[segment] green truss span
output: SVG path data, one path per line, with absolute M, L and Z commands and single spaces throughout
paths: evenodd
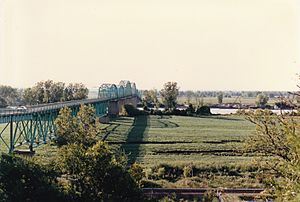
M 126 90 L 126 86 L 118 87 L 114 84 L 110 85 L 104 84 L 107 88 L 106 90 L 102 84 L 99 89 L 98 99 L 89 99 L 64 102 L 30 106 L 25 110 L 0 110 L 0 123 L 4 126 L 0 132 L 0 148 L 5 148 L 5 151 L 12 152 L 19 148 L 29 148 L 29 150 L 33 152 L 33 148 L 45 143 L 55 137 L 55 131 L 56 131 L 54 122 L 58 115 L 61 108 L 68 107 L 72 110 L 72 115 L 76 116 L 81 104 L 90 105 L 94 107 L 96 112 L 96 116 L 100 117 L 105 116 L 109 113 L 111 107 L 115 107 L 112 103 L 120 102 L 125 104 L 127 100 L 138 99 L 139 94 L 134 85 L 134 90 L 130 87 L 130 94 L 128 88 L 129 86 L 127 82 L 127 93 Z M 112 85 L 115 89 L 110 92 Z M 119 93 L 121 88 L 124 92 Z

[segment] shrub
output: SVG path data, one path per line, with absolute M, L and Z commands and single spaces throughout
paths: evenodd
M 139 164 L 135 163 L 133 164 L 132 164 L 129 170 L 129 172 L 134 180 L 136 181 L 138 185 L 141 185 L 141 180 L 142 180 L 144 176 L 143 169 Z
M 202 106 L 200 107 L 196 110 L 196 114 L 199 115 L 211 115 L 210 107 L 206 106 Z
M 193 175 L 193 166 L 191 165 L 187 165 L 189 166 L 185 166 L 183 169 L 183 174 L 185 178 L 190 177 L 194 176 Z
M 28 160 L 17 157 L 12 155 L 2 154 L 0 160 L 0 201 L 65 201 L 66 197 L 62 194 L 58 188 L 56 179 L 57 179 L 58 174 L 51 170 L 47 167 L 38 165 Z
M 207 191 L 204 193 L 202 198 L 201 201 L 206 202 L 210 202 L 219 201 L 217 198 L 217 194 L 213 191 L 207 190 L 209 191 Z
M 132 201 L 139 200 L 141 196 L 140 191 L 136 182 L 129 173 L 124 165 L 119 163 L 106 143 L 99 141 L 97 144 L 87 149 L 81 145 L 73 144 L 65 146 L 61 149 L 59 158 L 57 160 L 58 169 L 65 175 L 68 182 L 67 188 L 74 201 Z
M 133 105 L 129 104 L 125 104 L 124 107 L 126 117 L 127 116 L 133 117 L 141 115 L 145 115 L 148 114 L 144 111 L 141 111 L 135 108 Z

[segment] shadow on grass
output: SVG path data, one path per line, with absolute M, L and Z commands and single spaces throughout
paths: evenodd
M 115 132 L 120 125 L 121 124 L 111 124 L 102 131 L 104 131 L 104 135 L 102 139 L 102 141 L 105 141 L 110 134 Z M 110 127 L 113 126 L 112 129 L 108 130 L 109 126 Z
M 140 150 L 140 146 L 139 142 L 142 142 L 144 137 L 147 132 L 147 129 L 149 125 L 149 116 L 137 116 L 134 118 L 134 122 L 131 129 L 129 130 L 125 144 L 124 143 L 121 147 L 121 149 L 125 151 L 125 152 L 128 156 L 128 163 L 131 164 L 135 162 L 140 155 L 141 154 Z M 129 142 L 134 142 L 137 144 L 132 144 Z

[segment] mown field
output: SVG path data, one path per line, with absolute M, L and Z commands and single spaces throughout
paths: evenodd
M 144 187 L 262 187 L 256 175 L 258 171 L 254 162 L 260 158 L 252 154 L 242 154 L 241 150 L 244 144 L 244 140 L 254 132 L 254 125 L 247 121 L 242 117 L 231 115 L 222 116 L 185 117 L 181 116 L 149 116 L 127 117 L 120 117 L 111 121 L 109 124 L 102 124 L 103 131 L 99 138 L 108 142 L 115 151 L 124 151 L 128 156 L 128 160 L 130 164 L 135 162 L 140 164 L 144 170 Z M 48 162 L 40 159 L 52 158 L 57 150 L 55 146 L 48 144 L 40 147 L 36 148 L 36 158 L 42 162 Z M 7 137 L 8 133 L 7 131 L 3 138 Z M 1 147 L 3 150 L 4 146 L 1 142 Z
M 150 186 L 177 187 L 218 187 L 222 186 L 227 187 L 257 187 L 261 186 L 256 177 L 257 168 L 254 162 L 260 158 L 252 154 L 242 154 L 241 150 L 244 144 L 244 140 L 254 132 L 254 125 L 238 116 L 218 116 L 196 117 L 164 116 L 141 116 L 134 118 L 124 117 L 114 120 L 111 124 L 106 127 L 108 131 L 105 136 L 105 140 L 111 144 L 116 149 L 120 148 L 128 154 L 130 163 L 136 162 L 141 164 L 144 167 L 146 179 Z M 187 178 L 184 174 L 184 169 L 188 167 L 192 167 L 193 173 Z
M 214 161 L 220 163 L 226 162 L 231 163 L 234 156 L 235 162 L 252 160 L 248 157 L 242 157 L 236 150 L 240 149 L 243 141 L 253 132 L 254 126 L 240 117 L 234 116 L 191 117 L 169 116 L 141 116 L 134 118 L 125 117 L 115 120 L 109 127 L 113 129 L 105 140 L 114 144 L 120 143 L 121 147 L 128 153 L 131 161 L 136 161 L 145 165 L 152 165 L 158 162 L 161 163 L 172 163 L 181 164 L 193 162 L 195 164 L 211 163 L 206 160 Z

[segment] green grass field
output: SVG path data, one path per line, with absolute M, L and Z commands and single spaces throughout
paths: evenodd
M 237 116 L 194 117 L 166 116 L 161 117 L 157 116 L 142 116 L 134 118 L 125 118 L 119 119 L 113 122 L 111 127 L 115 125 L 114 131 L 111 132 L 106 139 L 108 142 L 119 143 L 129 156 L 131 162 L 136 161 L 145 165 L 153 165 L 157 163 L 167 163 L 184 164 L 188 163 L 201 164 L 213 162 L 222 164 L 225 163 L 239 163 L 245 161 L 250 161 L 253 157 L 244 157 L 235 151 L 241 148 L 243 140 L 253 132 L 254 126 L 250 123 Z
M 178 187 L 261 187 L 255 176 L 257 171 L 253 163 L 258 157 L 252 154 L 243 154 L 239 151 L 243 146 L 243 141 L 254 132 L 254 125 L 245 120 L 241 117 L 234 115 L 221 116 L 186 117 L 180 116 L 151 116 L 125 117 L 120 117 L 113 120 L 108 124 L 103 124 L 103 131 L 99 139 L 104 139 L 110 144 L 113 149 L 124 151 L 128 156 L 129 163 L 137 162 L 144 168 L 145 174 L 145 186 Z M 36 148 L 36 153 L 37 161 L 44 162 L 49 162 L 41 159 L 45 159 L 55 158 L 55 154 L 57 150 L 55 146 L 48 144 Z M 194 174 L 188 178 L 183 176 L 183 170 L 185 166 L 194 166 Z M 8 138 L 8 132 L 5 132 L 4 137 Z M 4 147 L 3 143 L 0 143 L 2 150 Z M 0 125 L 0 130 L 3 126 L 4 125 Z
M 111 124 L 107 126 L 108 132 L 105 136 L 107 141 L 116 149 L 120 148 L 128 154 L 130 163 L 136 162 L 141 164 L 147 172 L 150 172 L 150 177 L 146 177 L 150 185 L 145 186 L 180 187 L 218 187 L 222 186 L 227 187 L 257 187 L 261 186 L 255 176 L 257 171 L 254 162 L 261 158 L 251 154 L 243 154 L 239 151 L 242 149 L 245 139 L 254 132 L 254 125 L 245 120 L 240 116 L 226 116 L 189 117 L 175 116 L 142 116 L 134 118 L 124 117 L 114 120 Z M 191 165 L 195 168 L 195 174 L 189 178 L 182 177 L 183 167 Z M 166 176 L 171 174 L 167 169 L 179 170 L 179 176 L 173 173 L 171 178 Z M 162 170 L 170 173 L 161 175 Z

